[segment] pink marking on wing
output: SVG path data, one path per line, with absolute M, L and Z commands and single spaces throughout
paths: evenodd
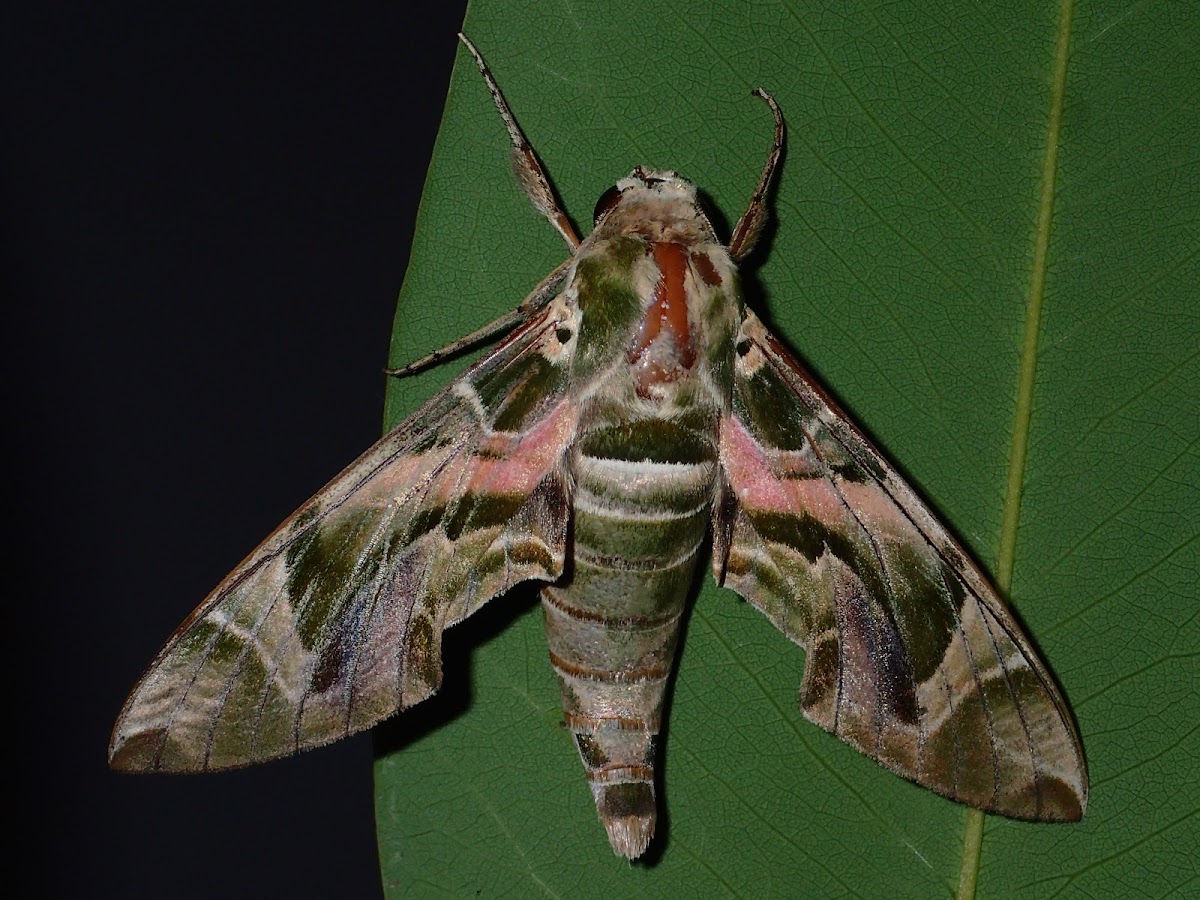
M 739 419 L 731 416 L 724 419 L 721 428 L 721 461 L 729 481 L 737 494 L 740 503 L 758 508 L 775 509 L 783 508 L 787 502 L 786 492 L 771 468 L 770 461 L 761 447 L 753 438 Z
M 851 507 L 872 532 L 885 534 L 918 544 L 924 545 L 927 540 L 901 508 L 877 483 L 842 483 L 841 489 Z
M 561 454 L 576 431 L 578 411 L 574 404 L 561 403 L 544 419 L 514 442 L 511 437 L 500 434 L 492 436 L 486 444 L 489 457 L 477 457 L 469 488 L 474 493 L 528 494 L 536 487 Z
M 395 459 L 365 487 L 356 500 L 359 504 L 372 500 L 380 507 L 394 501 L 405 502 L 413 491 L 420 492 L 425 504 L 445 503 L 465 492 L 527 494 L 535 488 L 568 444 L 576 429 L 578 410 L 572 404 L 562 403 L 536 426 L 516 439 L 507 434 L 496 434 L 485 438 L 475 450 L 461 450 L 449 446 Z
M 721 456 L 724 468 L 741 505 L 752 511 L 792 514 L 803 512 L 829 525 L 845 524 L 846 507 L 833 484 L 827 478 L 781 479 L 782 469 L 794 467 L 781 462 L 779 453 L 766 451 L 755 440 L 740 420 L 731 416 L 723 423 Z
M 393 460 L 370 481 L 361 488 L 355 502 L 360 504 L 373 500 L 382 507 L 398 498 L 405 491 L 420 483 L 433 468 L 446 457 L 445 449 L 421 454 L 399 456 Z

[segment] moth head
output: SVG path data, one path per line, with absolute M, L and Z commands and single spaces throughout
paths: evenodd
M 618 226 L 627 228 L 636 221 L 655 222 L 677 221 L 681 223 L 692 222 L 708 234 L 713 231 L 708 217 L 698 201 L 696 188 L 693 184 L 670 171 L 653 170 L 638 166 L 627 176 L 603 193 L 597 202 L 594 212 L 594 224 L 599 227 L 603 221 L 621 219 L 624 211 L 633 222 Z

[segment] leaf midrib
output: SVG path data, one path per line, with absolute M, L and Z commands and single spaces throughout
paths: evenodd
M 1033 407 L 1038 344 L 1047 273 L 1055 191 L 1058 152 L 1061 134 L 1074 0 L 1061 0 L 1055 50 L 1046 139 L 1023 336 L 1009 462 L 995 577 L 1000 594 L 1009 597 L 1015 563 L 1022 493 L 1024 484 Z M 958 894 L 959 900 L 974 898 L 978 881 L 985 814 L 972 808 L 966 815 Z

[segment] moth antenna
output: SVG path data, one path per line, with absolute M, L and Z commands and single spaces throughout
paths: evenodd
M 781 157 L 784 141 L 784 122 L 780 108 L 772 96 L 762 88 L 755 88 L 752 94 L 761 98 L 768 104 L 774 116 L 775 126 L 773 145 L 762 171 L 759 181 L 746 210 L 736 224 L 729 245 L 729 252 L 734 261 L 739 262 L 750 254 L 761 234 L 767 220 L 766 196 L 772 180 L 774 172 Z
M 484 79 L 508 131 L 513 147 L 513 168 L 522 188 L 534 206 L 555 228 L 565 240 L 570 250 L 574 251 L 580 245 L 580 239 L 574 230 L 551 186 L 543 168 L 531 145 L 521 130 L 493 76 L 477 49 L 463 33 L 457 36 L 473 57 Z

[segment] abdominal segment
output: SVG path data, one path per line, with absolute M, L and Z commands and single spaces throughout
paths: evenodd
M 655 826 L 654 761 L 666 687 L 673 663 L 681 617 L 707 531 L 716 458 L 705 439 L 690 442 L 694 450 L 679 462 L 622 459 L 611 434 L 594 433 L 574 453 L 575 478 L 572 563 L 561 581 L 542 589 L 542 603 L 551 661 L 559 678 L 566 724 L 575 737 L 599 813 L 615 853 L 634 859 L 645 851 Z

